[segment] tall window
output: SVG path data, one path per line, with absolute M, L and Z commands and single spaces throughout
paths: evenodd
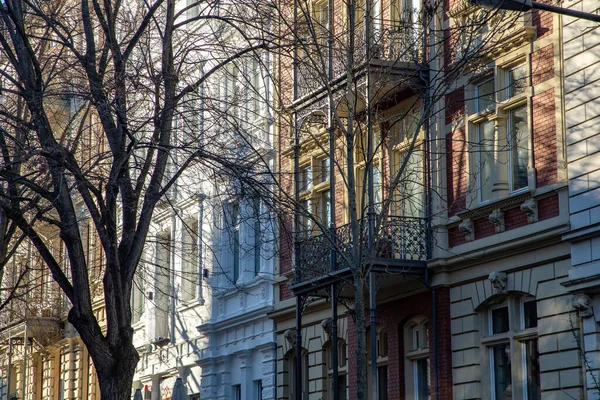
M 318 222 L 323 228 L 327 229 L 331 221 L 330 208 L 331 198 L 329 178 L 330 170 L 330 162 L 329 157 L 325 156 L 319 157 L 311 157 L 308 162 L 300 168 L 298 176 L 301 200 L 301 212 L 300 229 L 301 233 L 308 235 L 313 233 L 312 226 L 313 224 L 311 218 Z
M 297 385 L 296 378 L 296 355 L 293 351 L 292 353 L 287 359 L 288 383 L 289 381 L 288 392 L 288 396 L 289 400 L 298 400 L 295 395 L 296 385 Z M 302 400 L 308 400 L 309 388 L 309 361 L 308 352 L 303 351 L 302 356 L 302 380 L 301 384 Z
M 347 346 L 344 340 L 338 338 L 338 391 L 340 400 L 345 400 L 348 398 L 347 385 L 348 384 L 347 377 L 348 370 L 347 365 Z M 333 374 L 334 371 L 333 366 L 333 350 L 330 341 L 329 344 L 324 347 L 325 362 L 327 382 L 326 388 L 327 394 L 327 399 L 333 399 L 333 394 L 334 390 L 333 383 L 334 385 Z
M 189 301 L 195 299 L 197 295 L 198 281 L 198 252 L 198 218 L 191 218 L 183 222 L 182 231 L 182 286 L 182 301 Z
M 169 333 L 169 309 L 172 298 L 171 287 L 171 258 L 172 240 L 170 232 L 163 232 L 157 236 L 156 251 L 155 288 L 154 302 L 155 304 L 155 332 L 154 337 L 168 337 Z
M 378 400 L 388 400 L 388 333 L 387 329 L 381 327 L 377 327 L 377 334 L 376 347 L 375 351 L 377 352 L 377 383 L 376 381 L 378 396 Z M 372 352 L 370 341 L 370 327 L 367 331 L 367 340 L 368 374 L 368 384 L 370 388 L 372 384 L 370 370 L 371 366 L 371 350 Z M 369 392 L 369 399 L 373 400 L 371 396 L 371 392 Z
M 525 64 L 496 69 L 496 75 L 473 85 L 474 99 L 470 108 L 473 112 L 470 118 L 471 137 L 476 147 L 471 165 L 475 172 L 478 202 L 483 203 L 526 189 L 529 185 L 528 170 L 530 159 L 530 132 L 528 119 L 528 95 L 526 89 L 528 82 L 528 70 Z
M 225 224 L 224 229 L 229 239 L 227 244 L 230 257 L 230 266 L 231 274 L 230 276 L 234 283 L 236 283 L 240 277 L 241 273 L 240 268 L 241 268 L 240 259 L 240 210 L 238 201 L 232 201 L 227 204 L 224 217 Z
M 131 305 L 132 315 L 132 323 L 136 323 L 140 321 L 141 317 L 145 310 L 145 285 L 144 281 L 143 272 L 144 268 L 140 265 L 133 280 L 132 295 Z
M 489 378 L 492 400 L 501 400 L 514 398 L 528 400 L 541 400 L 539 360 L 537 345 L 537 303 L 533 297 L 527 296 L 510 295 L 504 302 L 489 307 L 483 314 L 485 321 L 484 336 L 482 343 L 489 358 Z
M 429 350 L 429 337 L 428 320 L 423 316 L 413 318 L 405 324 L 404 331 L 405 365 L 405 372 L 406 398 L 417 400 L 431 400 Z
M 254 275 L 256 276 L 260 273 L 261 263 L 261 252 L 262 240 L 261 217 L 261 205 L 260 198 L 255 198 L 252 205 L 253 209 L 254 217 L 254 230 L 253 234 L 254 242 L 253 246 L 254 254 Z

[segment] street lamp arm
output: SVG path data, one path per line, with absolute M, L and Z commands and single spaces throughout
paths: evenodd
M 575 10 L 561 7 L 550 4 L 543 3 L 535 1 L 532 1 L 532 8 L 549 11 L 551 12 L 569 16 L 581 19 L 584 19 L 596 22 L 600 22 L 600 15 L 592 13 Z
M 528 11 L 533 8 L 578 18 L 596 22 L 600 22 L 600 15 L 561 7 L 536 1 L 528 0 L 467 0 L 471 3 L 484 9 L 491 10 L 500 9 L 516 11 Z

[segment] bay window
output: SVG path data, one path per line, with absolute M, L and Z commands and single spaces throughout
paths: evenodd
M 531 133 L 529 113 L 528 70 L 525 63 L 509 67 L 498 67 L 493 78 L 487 78 L 472 85 L 473 99 L 469 108 L 473 112 L 468 121 L 470 140 L 474 143 L 470 166 L 472 170 L 477 203 L 482 204 L 525 190 L 535 184 L 529 173 L 531 166 Z

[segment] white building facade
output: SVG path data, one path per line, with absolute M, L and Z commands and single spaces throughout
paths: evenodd
M 205 150 L 167 190 L 163 207 L 156 214 L 146 248 L 145 259 L 139 269 L 132 301 L 134 315 L 135 343 L 141 356 L 134 380 L 134 389 L 141 388 L 144 397 L 152 400 L 169 399 L 176 377 L 183 378 L 190 399 L 272 399 L 275 395 L 275 347 L 274 324 L 266 315 L 273 309 L 273 282 L 275 238 L 275 219 L 269 208 L 268 195 L 258 189 L 266 186 L 251 184 L 259 181 L 264 184 L 264 171 L 273 170 L 273 127 L 269 106 L 272 102 L 270 74 L 271 56 L 263 51 L 241 51 L 253 43 L 240 44 L 239 58 L 224 62 L 237 49 L 223 45 L 224 58 L 202 52 L 201 38 L 207 38 L 207 30 L 225 43 L 242 43 L 241 39 L 213 25 L 197 28 L 185 39 L 197 47 L 196 62 L 190 68 L 197 72 L 188 79 L 197 79 L 210 71 L 213 75 L 182 100 L 178 106 L 176 139 L 180 148 L 181 159 L 174 158 L 171 173 L 186 156 L 188 138 L 205 146 Z M 192 18 L 200 13 L 228 13 L 227 7 L 201 9 L 195 6 L 181 12 L 180 18 Z M 241 170 L 231 173 L 234 165 Z

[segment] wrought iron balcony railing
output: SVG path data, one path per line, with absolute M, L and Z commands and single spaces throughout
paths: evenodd
M 387 65 L 392 65 L 396 63 L 418 63 L 422 58 L 422 39 L 421 30 L 416 23 L 382 20 L 379 24 L 373 27 L 371 32 L 370 51 L 367 56 L 364 27 L 359 27 L 354 31 L 355 42 L 352 50 L 355 69 L 368 62 L 373 63 L 383 63 Z M 326 40 L 321 39 L 315 40 L 308 36 L 298 44 L 298 66 L 297 85 L 299 98 L 312 93 L 324 87 L 329 80 L 328 74 L 329 52 Z M 347 71 L 349 52 L 347 34 L 342 34 L 334 39 L 332 60 L 333 80 L 342 78 Z
M 336 234 L 332 241 L 330 234 L 322 234 L 313 236 L 299 243 L 299 251 L 296 268 L 296 284 L 317 280 L 321 278 L 329 277 L 339 271 L 350 267 L 349 263 L 357 263 L 359 257 L 361 263 L 367 262 L 368 244 L 367 226 L 366 221 L 362 225 L 359 241 L 353 241 L 352 225 L 348 224 L 336 228 Z M 389 216 L 380 226 L 374 237 L 374 251 L 370 262 L 402 267 L 418 261 L 425 261 L 428 255 L 427 222 L 424 218 Z M 331 249 L 336 251 L 336 263 L 333 270 L 331 264 Z M 359 243 L 360 249 L 354 248 L 353 243 Z

